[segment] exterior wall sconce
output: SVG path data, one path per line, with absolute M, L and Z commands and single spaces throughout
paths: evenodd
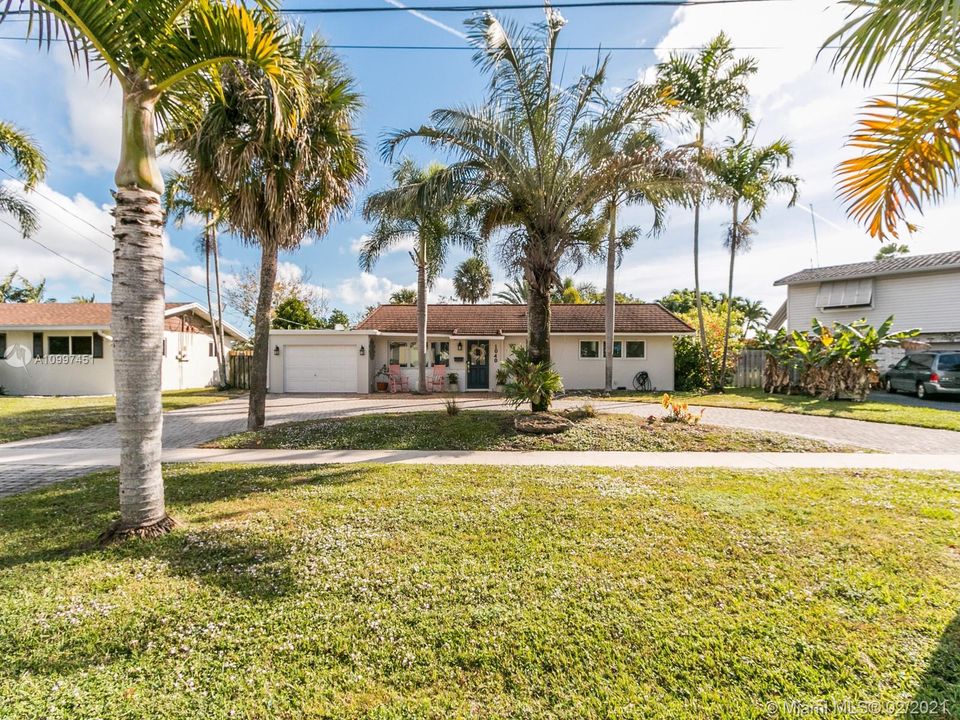
M 365 347 L 364 345 L 361 345 L 359 349 L 359 354 L 361 357 L 365 356 L 366 352 Z
M 457 345 L 457 349 L 458 351 L 462 351 L 463 349 L 463 344 L 461 340 Z
M 275 356 L 279 356 L 280 354 L 280 349 L 278 345 L 276 345 L 273 351 L 273 353 Z

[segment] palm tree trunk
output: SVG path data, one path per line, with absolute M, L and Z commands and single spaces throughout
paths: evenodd
M 605 390 L 610 393 L 613 388 L 613 360 L 615 317 L 615 275 L 617 247 L 616 242 L 617 205 L 615 200 L 611 200 L 609 207 L 609 229 L 607 253 L 606 281 L 605 298 Z
M 258 299 L 254 321 L 254 338 L 250 377 L 250 386 L 248 420 L 248 430 L 262 429 L 265 423 L 265 410 L 269 355 L 269 337 L 271 322 L 271 309 L 277 270 L 277 244 L 269 243 L 262 246 Z
M 722 392 L 725 383 L 729 342 L 731 326 L 734 268 L 737 249 L 739 242 L 738 213 L 738 202 L 735 198 L 733 205 L 733 222 L 730 241 L 730 259 L 729 266 L 726 317 L 721 365 L 715 385 L 715 389 Z
M 417 332 L 418 356 L 418 392 L 423 393 L 427 391 L 426 374 L 427 350 L 427 301 L 426 262 L 423 247 L 421 243 L 421 255 L 418 263 L 417 302 Z
M 701 196 L 698 192 L 694 206 L 694 241 L 693 245 L 694 267 L 695 302 L 697 311 L 700 343 L 703 354 L 708 380 L 711 386 L 715 384 L 712 362 L 706 336 L 700 280 L 699 259 L 699 245 Z M 698 166 L 702 165 L 703 155 L 703 147 L 705 136 L 705 123 L 701 122 L 699 128 L 697 142 L 698 142 L 697 161 Z
M 216 225 L 212 230 L 212 250 L 214 265 L 214 274 L 216 290 L 217 306 L 217 329 L 219 341 L 218 345 L 219 353 L 218 359 L 221 387 L 226 387 L 228 383 L 224 328 L 223 327 L 223 314 L 222 289 L 220 275 L 218 240 Z
M 211 288 L 211 264 L 212 242 L 210 224 L 210 217 L 208 213 L 206 220 L 206 224 L 204 231 L 205 280 L 206 295 L 211 326 L 211 334 L 215 358 L 217 359 L 218 365 L 218 373 L 220 372 L 219 363 L 220 358 L 216 318 L 213 310 L 213 306 Z M 223 376 L 221 374 L 218 380 L 218 385 L 223 385 Z
M 161 371 L 165 300 L 164 294 L 162 178 L 156 163 L 154 112 L 155 98 L 125 90 L 123 102 L 123 142 L 116 177 L 117 184 L 114 232 L 115 245 L 111 308 L 117 427 L 120 445 L 120 520 L 100 536 L 103 542 L 128 535 L 153 536 L 169 531 L 176 523 L 166 515 L 161 463 L 162 427 Z
M 551 359 L 550 340 L 551 306 L 551 290 L 554 273 L 548 269 L 539 269 L 536 271 L 528 270 L 529 279 L 528 300 L 528 350 L 531 361 L 549 363 Z M 549 401 L 545 400 L 539 403 L 532 404 L 532 409 L 535 413 L 549 410 Z

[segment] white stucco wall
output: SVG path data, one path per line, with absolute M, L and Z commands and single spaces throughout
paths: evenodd
M 163 390 L 178 390 L 219 385 L 219 370 L 216 357 L 210 357 L 211 336 L 205 333 L 177 332 L 167 330 L 164 334 L 167 350 L 162 362 L 161 374 Z M 233 340 L 225 337 L 226 353 L 233 346 Z
M 284 393 L 283 360 L 285 348 L 289 346 L 340 346 L 349 345 L 355 347 L 357 362 L 357 387 L 360 393 L 370 392 L 372 373 L 376 371 L 371 368 L 369 338 L 368 334 L 349 331 L 307 330 L 294 330 L 292 331 L 275 331 L 270 333 L 268 375 L 268 391 L 275 393 Z M 360 355 L 360 347 L 364 346 L 364 356 Z M 274 348 L 279 348 L 279 355 L 274 354 Z

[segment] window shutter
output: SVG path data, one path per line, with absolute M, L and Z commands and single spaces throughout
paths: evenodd
M 44 355 L 44 340 L 42 332 L 33 332 L 33 349 L 32 353 L 35 358 L 42 358 Z
M 93 358 L 104 358 L 103 341 L 103 337 L 98 333 L 93 333 Z
M 5 357 L 6 353 L 6 334 L 0 332 L 0 358 Z

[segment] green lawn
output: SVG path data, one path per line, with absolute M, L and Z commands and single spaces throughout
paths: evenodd
M 69 719 L 372 718 L 796 718 L 798 708 L 822 702 L 886 703 L 868 717 L 904 717 L 896 702 L 946 701 L 947 711 L 927 717 L 957 717 L 960 707 L 960 475 L 881 472 L 755 472 L 408 466 L 284 468 L 209 466 L 167 467 L 167 502 L 184 526 L 165 538 L 98 550 L 89 543 L 115 517 L 116 475 L 101 474 L 0 502 L 0 717 Z
M 320 449 L 500 450 L 619 451 L 754 451 L 790 452 L 853 451 L 857 449 L 778 433 L 733 429 L 707 425 L 694 426 L 660 422 L 652 423 L 632 415 L 602 414 L 577 420 L 572 429 L 558 435 L 538 436 L 519 434 L 512 424 L 516 413 L 488 411 L 463 411 L 456 416 L 434 411 L 360 415 L 352 417 L 306 421 L 273 426 L 261 431 L 243 433 L 218 439 L 206 446 L 224 448 Z
M 728 388 L 723 394 L 673 393 L 675 397 L 686 400 L 692 405 L 738 408 L 841 417 L 868 421 L 960 431 L 960 401 L 956 411 L 925 407 L 916 407 L 880 402 L 826 401 L 804 396 L 791 396 L 767 394 L 760 389 Z M 659 403 L 663 393 L 616 393 L 605 399 L 632 402 L 652 402 Z
M 55 397 L 34 397 L 0 396 L 0 443 L 82 428 L 93 425 L 114 421 L 115 398 L 111 396 Z M 166 411 L 218 402 L 245 393 L 245 391 L 228 391 L 220 392 L 212 388 L 203 388 L 178 391 L 171 391 L 163 393 L 163 406 Z

